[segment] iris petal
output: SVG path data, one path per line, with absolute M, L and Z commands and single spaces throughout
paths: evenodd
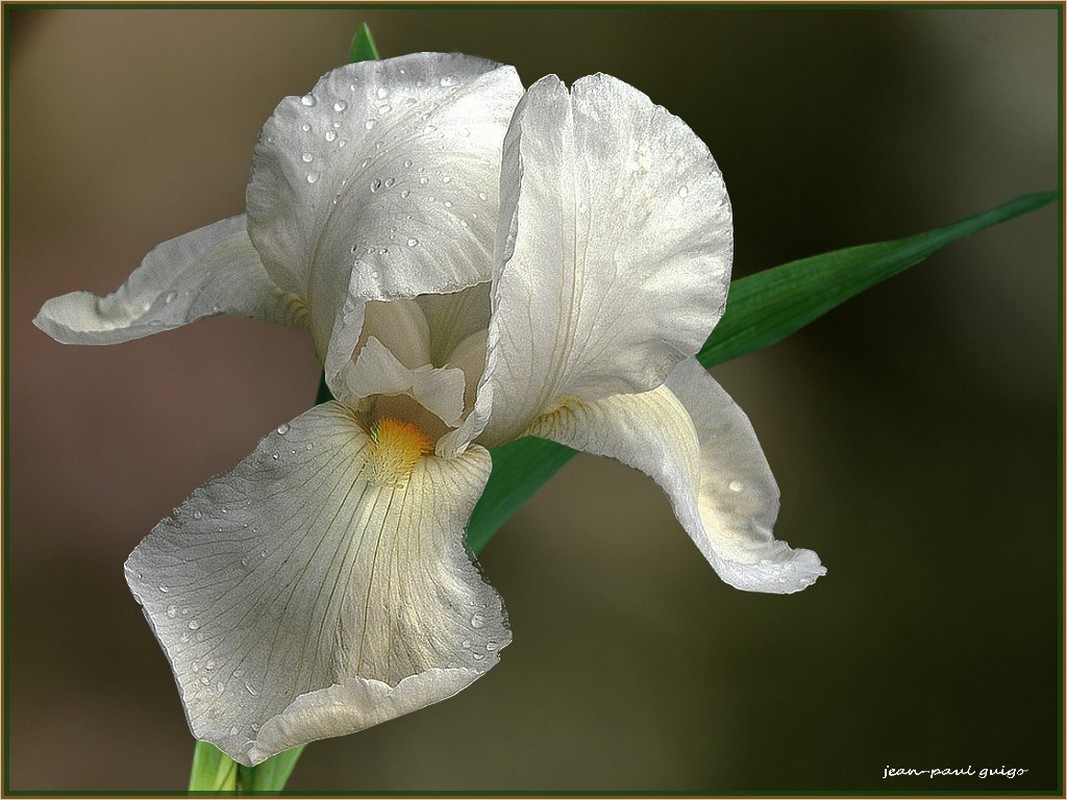
M 787 594 L 806 588 L 825 572 L 815 552 L 793 548 L 773 537 L 772 528 L 778 512 L 778 489 L 749 420 L 728 395 L 694 359 L 688 359 L 673 372 L 665 385 L 641 394 L 620 395 L 589 402 L 574 399 L 533 426 L 529 432 L 593 454 L 610 456 L 649 475 L 662 487 L 670 499 L 678 519 L 723 581 L 739 589 Z
M 447 461 L 429 455 L 412 464 L 408 476 L 380 468 L 374 442 L 340 403 L 318 405 L 262 440 L 254 452 L 233 470 L 200 488 L 136 547 L 126 565 L 127 578 L 171 664 L 194 736 L 212 742 L 238 762 L 249 765 L 305 741 L 353 732 L 453 695 L 492 666 L 511 637 L 500 598 L 482 577 L 465 549 L 463 529 L 492 467 L 488 453 L 478 447 Z
M 732 216 L 721 173 L 704 143 L 681 121 L 631 86 L 603 74 L 577 80 L 569 92 L 554 75 L 533 84 L 517 108 L 505 141 L 492 320 L 489 327 L 487 366 L 473 414 L 466 425 L 446 443 L 445 452 L 457 450 L 485 429 L 481 441 L 492 446 L 516 437 L 538 415 L 551 410 L 560 398 L 573 396 L 591 400 L 619 393 L 645 391 L 661 383 L 679 361 L 696 352 L 723 313 L 732 257 Z
M 241 215 L 215 223 L 162 243 L 152 250 L 119 290 L 101 298 L 83 290 L 47 300 L 33 323 L 58 341 L 70 344 L 115 344 L 173 329 L 207 316 L 225 313 L 301 327 L 306 321 L 306 309 L 300 296 L 281 290 L 269 278 L 247 234 L 245 216 Z
M 478 58 L 453 54 L 422 53 L 392 59 L 348 65 L 325 75 L 307 96 L 285 98 L 265 125 L 254 154 L 247 199 L 251 236 L 278 284 L 309 294 L 313 336 L 330 380 L 351 355 L 352 336 L 344 332 L 344 301 L 389 300 L 421 294 L 456 291 L 490 278 L 497 209 L 501 142 L 522 88 L 514 69 Z M 334 358 L 331 337 L 344 345 Z

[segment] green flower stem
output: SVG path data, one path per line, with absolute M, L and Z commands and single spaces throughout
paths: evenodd
M 194 753 L 189 786 L 189 791 L 218 792 L 235 792 L 237 788 L 238 765 L 212 744 L 202 741 L 197 741 Z

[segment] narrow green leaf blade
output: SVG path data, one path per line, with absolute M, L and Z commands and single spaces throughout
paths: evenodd
M 369 27 L 364 21 L 357 30 L 352 40 L 350 48 L 350 63 L 356 63 L 366 61 L 379 60 L 380 57 Z
M 854 295 L 918 263 L 948 243 L 1049 204 L 1058 198 L 1057 191 L 1026 195 L 989 211 L 913 237 L 843 249 L 793 262 L 732 282 L 726 313 L 696 357 L 707 368 L 776 343 Z M 493 470 L 484 493 L 475 508 L 468 529 L 468 541 L 473 551 L 479 553 L 501 524 L 574 454 L 574 450 L 530 436 L 492 450 Z
M 574 450 L 557 443 L 535 437 L 526 437 L 492 449 L 492 472 L 486 488 L 474 509 L 467 530 L 468 544 L 475 553 L 480 553 L 495 531 L 546 481 L 575 454 Z
M 234 792 L 237 787 L 237 764 L 212 744 L 198 740 L 195 747 L 189 785 L 189 792 Z
M 847 248 L 789 263 L 734 281 L 731 285 L 725 314 L 696 357 L 704 366 L 709 367 L 774 344 L 821 316 L 847 299 L 920 262 L 948 243 L 1044 206 L 1058 198 L 1057 192 L 1044 192 L 1022 196 L 994 209 L 937 229 L 902 239 Z
M 259 793 L 279 792 L 283 790 L 303 750 L 306 745 L 301 745 L 274 756 L 255 767 L 246 767 L 238 764 L 238 770 L 240 789 L 242 793 L 254 792 Z

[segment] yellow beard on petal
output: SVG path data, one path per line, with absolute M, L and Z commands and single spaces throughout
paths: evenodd
M 371 441 L 369 457 L 366 466 L 368 480 L 381 485 L 398 486 L 405 484 L 420 459 L 433 450 L 433 444 L 425 431 L 417 424 L 390 417 L 378 418 L 372 425 L 369 432 Z

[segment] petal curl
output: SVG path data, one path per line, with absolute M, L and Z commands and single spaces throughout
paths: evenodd
M 255 150 L 247 197 L 251 233 L 269 271 L 282 286 L 308 293 L 316 345 L 323 356 L 349 290 L 354 300 L 387 299 L 458 290 L 489 279 L 498 204 L 499 154 L 505 130 L 523 89 L 513 68 L 458 54 L 421 53 L 392 59 L 348 65 L 325 75 L 307 96 L 285 98 L 265 125 Z M 342 362 L 351 355 L 351 350 L 336 357 Z
M 356 731 L 453 695 L 494 665 L 510 637 L 500 597 L 484 580 L 465 549 L 463 529 L 492 467 L 487 451 L 475 447 L 458 459 L 421 458 L 405 481 L 380 481 L 383 470 L 374 468 L 375 446 L 344 406 L 331 402 L 314 408 L 263 439 L 252 454 L 231 471 L 200 488 L 141 542 L 126 563 L 126 576 L 171 664 L 194 736 L 214 744 L 246 766 L 302 742 Z
M 447 425 L 454 425 L 462 415 L 465 383 L 463 370 L 449 367 L 434 368 L 427 363 L 416 369 L 410 369 L 376 338 L 370 337 L 360 352 L 353 369 L 348 375 L 351 396 L 361 398 L 373 395 L 408 395 Z
M 268 276 L 247 233 L 244 214 L 209 225 L 160 244 L 151 251 L 119 290 L 102 298 L 81 290 L 46 301 L 33 323 L 57 341 L 69 344 L 116 344 L 172 329 L 208 316 L 224 313 L 299 327 L 306 322 L 306 309 L 300 296 L 279 289 Z
M 534 83 L 519 105 L 505 140 L 493 313 L 489 331 L 488 361 L 475 411 L 463 434 L 469 441 L 486 425 L 482 441 L 491 446 L 509 440 L 564 395 L 592 400 L 620 393 L 643 392 L 660 384 L 679 361 L 696 352 L 723 313 L 732 259 L 732 215 L 721 173 L 704 143 L 681 121 L 634 88 L 610 76 L 596 75 L 578 80 L 570 91 L 553 75 Z
M 721 578 L 738 589 L 775 593 L 791 593 L 804 589 L 826 572 L 815 553 L 809 550 L 795 550 L 773 537 L 772 528 L 778 512 L 778 489 L 748 418 L 706 371 L 693 359 L 687 359 L 671 375 L 664 385 L 645 393 L 615 396 L 589 402 L 573 399 L 557 411 L 540 419 L 528 432 L 581 450 L 614 458 L 651 476 L 669 496 L 675 515 Z

